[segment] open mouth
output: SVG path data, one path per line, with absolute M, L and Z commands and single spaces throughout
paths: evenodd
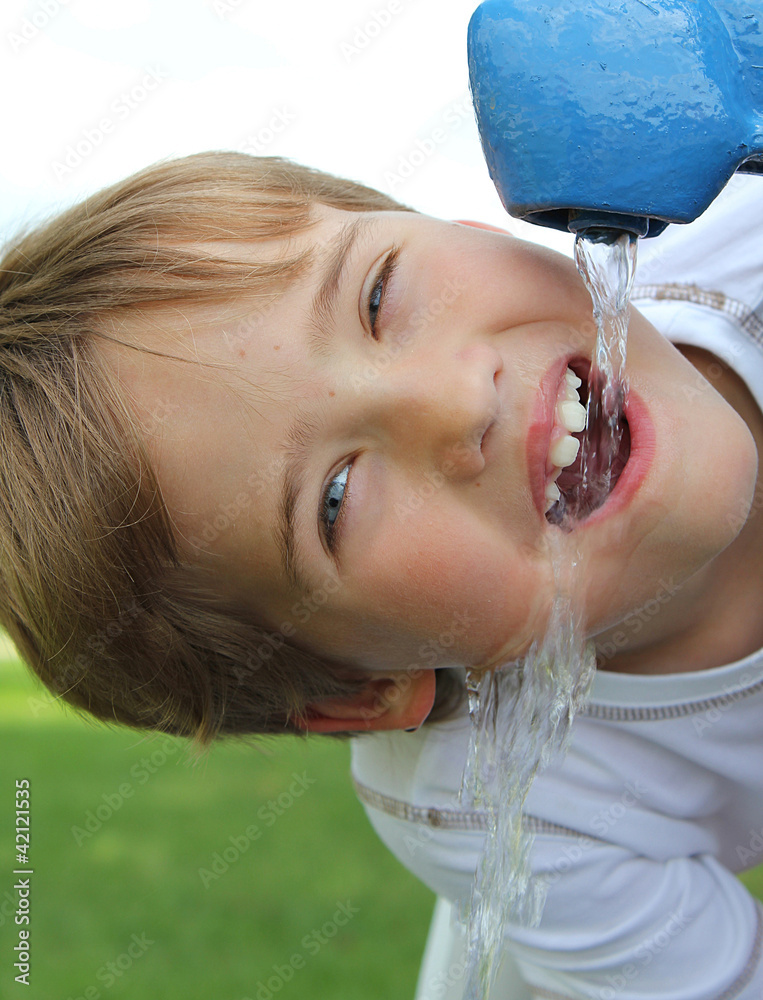
M 548 459 L 547 464 L 547 483 L 555 481 L 559 495 L 546 511 L 546 517 L 549 522 L 569 530 L 604 504 L 612 493 L 629 460 L 631 448 L 631 436 L 623 405 L 625 389 L 622 385 L 605 387 L 600 373 L 595 373 L 596 384 L 591 384 L 591 361 L 580 357 L 569 362 L 568 367 L 582 382 L 576 389 L 582 406 L 588 408 L 589 396 L 594 393 L 587 426 L 581 432 L 565 431 L 580 442 L 575 459 L 560 469 Z M 555 491 L 551 487 L 551 497 L 556 496 Z

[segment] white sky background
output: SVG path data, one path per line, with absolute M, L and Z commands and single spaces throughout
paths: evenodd
M 0 241 L 6 242 L 22 222 L 34 222 L 158 160 L 210 149 L 233 149 L 261 155 L 279 155 L 371 185 L 425 213 L 446 219 L 471 219 L 501 226 L 513 233 L 571 253 L 573 237 L 511 219 L 501 205 L 483 159 L 469 95 L 466 50 L 467 24 L 478 0 L 227 0 L 3 0 L 0 18 L 0 91 L 3 95 L 0 159 Z

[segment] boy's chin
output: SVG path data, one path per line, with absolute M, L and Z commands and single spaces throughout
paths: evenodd
M 639 518 L 645 530 L 631 552 L 621 553 L 619 564 L 614 545 L 608 558 L 599 554 L 599 566 L 607 564 L 607 572 L 590 574 L 587 598 L 589 608 L 606 609 L 596 625 L 592 619 L 590 633 L 598 641 L 624 625 L 632 627 L 637 619 L 645 624 L 656 614 L 664 625 L 672 616 L 666 609 L 680 591 L 684 601 L 695 589 L 699 595 L 712 575 L 714 562 L 725 552 L 741 565 L 751 539 L 739 537 L 755 512 L 753 506 L 757 481 L 758 455 L 753 436 L 742 419 L 733 411 L 733 415 L 726 414 L 724 446 L 709 449 L 694 468 L 693 487 L 653 497 L 653 502 L 642 505 Z
M 675 562 L 674 575 L 687 579 L 722 553 L 736 540 L 749 519 L 756 488 L 758 468 L 758 451 L 752 431 L 738 411 L 724 398 L 708 386 L 711 396 L 699 401 L 696 411 L 684 415 L 688 428 L 675 457 L 675 467 L 670 488 L 673 494 L 674 516 L 667 519 L 665 527 L 669 529 L 664 539 L 667 560 Z
M 711 383 L 695 368 L 689 404 L 680 415 L 685 427 L 680 437 L 683 453 L 676 456 L 679 481 L 683 478 L 685 487 L 677 498 L 690 536 L 689 551 L 696 546 L 701 560 L 704 549 L 706 559 L 711 559 L 735 540 L 749 519 L 757 482 L 759 458 L 755 434 L 759 434 L 759 414 L 751 399 L 740 398 L 733 384 Z
M 700 488 L 684 498 L 683 503 L 686 509 L 686 518 L 702 561 L 708 561 L 718 555 L 736 540 L 750 518 L 757 483 L 758 457 L 756 442 L 750 429 L 738 413 L 725 403 L 727 411 L 723 427 L 718 433 L 712 457 L 702 463 Z M 700 555 L 704 551 L 705 559 Z

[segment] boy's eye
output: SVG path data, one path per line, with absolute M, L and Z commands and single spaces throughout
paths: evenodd
M 329 483 L 322 498 L 320 519 L 328 548 L 333 553 L 337 545 L 339 530 L 341 526 L 341 509 L 346 489 L 350 464 L 347 464 Z
M 372 333 L 376 334 L 376 323 L 383 293 L 383 281 L 381 275 L 372 288 L 368 303 L 368 313 L 370 326 Z
M 382 310 L 389 282 L 391 281 L 396 269 L 400 252 L 400 246 L 395 246 L 386 257 L 378 276 L 368 296 L 367 311 L 371 333 L 376 337 L 376 326 L 379 314 Z
M 331 479 L 321 499 L 319 518 L 322 532 L 329 550 L 333 554 L 338 545 L 341 530 L 342 510 L 347 491 L 348 476 L 352 463 L 348 463 L 338 474 Z M 371 332 L 376 338 L 376 328 L 379 316 L 382 312 L 388 288 L 396 269 L 401 249 L 401 245 L 395 245 L 387 255 L 368 296 L 366 307 Z

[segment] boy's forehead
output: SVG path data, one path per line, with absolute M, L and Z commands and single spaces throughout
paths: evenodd
M 216 299 L 178 298 L 129 309 L 103 324 L 103 335 L 94 338 L 93 346 L 98 354 L 127 376 L 158 362 L 177 359 L 202 362 L 204 353 L 217 354 L 217 335 L 224 330 L 229 339 L 263 327 L 278 303 L 297 285 L 306 283 L 322 250 L 331 240 L 324 233 L 317 233 L 313 238 L 306 232 L 290 237 L 259 242 L 211 243 L 203 245 L 216 257 L 252 262 L 253 272 L 250 288 L 243 282 L 239 294 L 226 294 Z M 298 254 L 301 265 L 288 270 L 298 272 L 286 275 L 257 273 L 257 265 L 276 265 L 285 258 L 294 261 Z
M 217 299 L 175 299 L 125 311 L 106 331 L 109 336 L 142 350 L 200 360 L 199 348 L 204 346 L 199 338 L 216 334 L 223 328 L 230 338 L 265 326 L 279 304 L 285 305 L 318 280 L 340 250 L 341 236 L 351 230 L 356 236 L 372 231 L 375 220 L 389 212 L 353 212 L 315 203 L 311 211 L 311 221 L 305 229 L 287 236 L 260 240 L 209 241 L 202 244 L 213 258 L 250 262 L 253 266 L 250 288 L 243 281 L 240 294 L 227 294 Z M 198 253 L 199 243 L 190 248 Z
M 204 479 L 225 474 L 224 457 L 236 436 L 239 456 L 244 449 L 251 464 L 270 460 L 284 432 L 283 421 L 291 414 L 295 385 L 310 396 L 321 387 L 306 382 L 312 371 L 305 363 L 305 341 L 300 335 L 320 274 L 336 249 L 336 234 L 351 221 L 373 214 L 323 209 L 320 222 L 295 238 L 242 247 L 254 263 L 304 250 L 307 265 L 296 280 L 218 302 L 167 302 L 134 313 L 105 332 L 121 343 L 95 337 L 93 347 L 106 367 L 116 374 L 127 407 L 137 420 L 169 506 L 192 514 L 205 512 L 215 497 L 204 488 Z
M 160 342 L 159 349 L 187 360 L 218 363 L 235 362 L 249 347 L 256 348 L 258 339 L 267 340 L 272 333 L 287 341 L 297 325 L 303 326 L 313 321 L 337 285 L 350 253 L 360 240 L 372 232 L 382 213 L 352 212 L 316 205 L 314 223 L 304 231 L 286 238 L 258 243 L 239 244 L 239 254 L 254 264 L 284 265 L 284 272 L 253 276 L 250 289 L 214 302 L 175 303 L 157 306 L 152 323 L 139 330 L 134 325 L 131 338 L 152 349 Z
M 253 262 L 252 290 L 215 301 L 173 300 L 130 311 L 103 331 L 112 339 L 94 338 L 95 355 L 116 375 L 129 407 L 151 439 L 178 437 L 183 423 L 186 436 L 190 432 L 187 422 L 194 410 L 198 420 L 207 412 L 219 419 L 218 407 L 230 408 L 238 396 L 237 410 L 273 411 L 263 402 L 271 392 L 279 395 L 302 376 L 315 374 L 305 360 L 310 321 L 316 301 L 336 284 L 354 240 L 367 234 L 385 212 L 351 212 L 316 204 L 313 225 L 285 239 L 238 244 L 236 251 L 224 243 L 214 247 Z M 302 260 L 295 274 L 259 280 L 255 270 L 257 263 Z

